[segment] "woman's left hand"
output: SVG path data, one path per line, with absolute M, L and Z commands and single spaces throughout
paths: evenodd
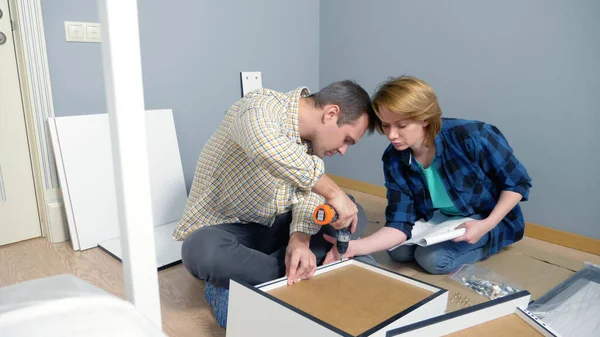
M 455 228 L 457 229 L 462 228 L 466 229 L 465 233 L 461 236 L 452 240 L 455 242 L 465 241 L 470 244 L 474 244 L 478 242 L 482 237 L 494 227 L 485 219 L 483 220 L 476 220 L 468 221 Z

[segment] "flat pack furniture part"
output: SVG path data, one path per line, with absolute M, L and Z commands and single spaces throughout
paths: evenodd
M 486 337 L 505 336 L 535 336 L 556 337 L 561 336 L 526 309 L 530 300 L 531 294 L 525 290 L 504 297 L 479 304 L 418 322 L 388 331 L 385 337 L 394 337 L 398 336 L 407 337 L 417 336 L 421 337 L 434 336 L 463 337 L 486 335 Z
M 68 196 L 65 200 L 65 206 L 69 228 L 70 238 L 76 237 L 81 250 L 96 247 L 99 241 L 119 236 L 115 180 L 113 165 L 110 134 L 107 113 L 106 114 L 88 115 L 49 118 L 49 124 L 55 126 L 56 142 L 52 143 L 61 166 L 56 169 L 59 173 L 59 181 L 64 195 Z
M 312 278 L 289 286 L 285 277 L 254 286 L 236 279 L 231 279 L 228 312 L 227 337 L 251 336 L 385 336 L 386 331 L 443 314 L 447 307 L 448 293 L 445 289 L 353 259 L 349 259 L 319 267 Z
M 113 167 L 117 179 L 115 180 L 119 222 L 119 236 L 122 241 L 123 260 L 122 261 L 125 287 L 127 299 L 143 314 L 149 318 L 158 328 L 162 326 L 159 290 L 153 227 L 154 221 L 150 166 L 145 115 L 140 44 L 139 37 L 138 8 L 136 0 L 98 0 L 97 4 L 102 40 L 101 44 L 106 103 L 112 143 Z
M 158 271 L 160 271 L 181 263 L 181 251 L 182 241 L 174 241 L 172 238 L 172 234 L 175 229 L 178 222 L 173 222 L 163 225 L 154 227 L 154 234 L 157 268 Z M 122 262 L 122 256 L 123 256 L 120 237 L 108 240 L 98 243 L 98 247 L 116 259 Z
M 600 266 L 589 262 L 584 262 L 584 267 L 582 268 L 573 275 L 549 291 L 530 305 L 527 309 L 548 324 L 555 330 L 565 336 L 592 337 L 598 336 L 600 331 Z
M 56 154 L 59 177 L 63 193 L 70 235 L 73 242 L 73 248 L 82 250 L 100 246 L 121 261 L 122 255 L 120 247 L 115 185 L 110 134 L 107 114 L 88 115 L 48 118 L 53 142 L 53 147 Z M 180 219 L 184 209 L 187 195 L 173 118 L 172 110 L 148 110 L 145 115 L 153 218 L 155 223 L 149 225 L 154 227 L 157 246 L 163 248 L 157 254 L 158 268 L 180 261 L 181 242 L 173 241 L 163 226 L 171 226 Z
M 81 249 L 74 218 L 73 209 L 71 205 L 67 179 L 62 158 L 62 153 L 58 136 L 56 122 L 55 118 L 48 118 L 48 128 L 49 132 L 57 170 L 57 175 L 59 182 L 63 200 L 69 233 L 69 238 L 71 242 L 73 250 L 77 251 Z

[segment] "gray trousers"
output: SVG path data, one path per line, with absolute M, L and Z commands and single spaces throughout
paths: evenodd
M 182 260 L 184 265 L 193 276 L 219 287 L 229 288 L 229 280 L 234 277 L 250 284 L 255 285 L 285 276 L 285 253 L 289 238 L 289 227 L 292 220 L 292 212 L 288 212 L 277 217 L 273 225 L 269 227 L 254 223 L 245 224 L 239 223 L 228 223 L 200 228 L 191 233 L 184 241 L 182 247 Z M 310 249 L 315 254 L 318 266 L 322 264 L 332 245 L 323 239 L 323 232 L 335 237 L 335 230 L 330 226 L 323 226 L 319 233 L 312 236 L 310 243 Z M 351 238 L 356 239 L 361 236 L 367 225 L 368 220 L 363 208 L 357 203 L 359 213 L 357 227 Z

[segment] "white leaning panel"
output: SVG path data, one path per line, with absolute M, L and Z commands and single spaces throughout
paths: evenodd
M 56 125 L 56 140 L 52 144 L 61 164 L 58 169 L 63 194 L 69 197 L 64 201 L 71 235 L 75 234 L 80 250 L 96 247 L 99 242 L 119 238 L 116 194 L 109 127 L 107 114 L 88 115 L 49 118 L 49 125 Z M 187 195 L 175 129 L 171 110 L 148 110 L 146 114 L 146 124 L 153 213 L 154 227 L 170 223 L 179 220 L 184 209 Z
M 172 239 L 172 234 L 174 231 L 178 222 L 173 222 L 171 223 L 154 227 L 154 234 L 156 257 L 156 261 L 158 270 L 165 269 L 181 262 L 181 250 L 183 242 L 181 241 L 176 241 Z M 98 246 L 122 262 L 123 256 L 121 242 L 120 238 L 109 239 L 98 243 Z
M 175 126 L 171 110 L 147 110 L 146 116 L 148 155 L 151 183 L 151 196 L 152 200 L 154 225 L 159 226 L 180 220 L 187 200 L 187 194 Z
M 57 174 L 60 185 L 63 198 L 63 203 L 65 210 L 69 232 L 70 241 L 74 250 L 80 250 L 79 238 L 75 227 L 73 210 L 71 205 L 68 186 L 65 173 L 64 164 L 62 158 L 61 148 L 58 139 L 57 127 L 54 118 L 48 118 L 48 126 L 57 170 Z
M 78 238 L 81 251 L 96 246 L 100 240 L 118 237 L 119 233 L 116 200 L 115 180 L 112 161 L 111 143 L 107 114 L 93 115 L 60 117 L 52 118 L 56 124 L 57 136 L 64 172 L 58 175 L 64 175 L 65 179 L 60 183 L 63 190 L 68 190 L 73 223 L 68 225 L 75 228 Z M 65 207 L 69 206 L 65 202 Z

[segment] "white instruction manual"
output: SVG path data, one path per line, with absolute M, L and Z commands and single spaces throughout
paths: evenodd
M 412 229 L 412 235 L 411 239 L 389 249 L 390 251 L 404 245 L 417 245 L 425 247 L 446 241 L 451 240 L 464 234 L 466 230 L 464 228 L 456 229 L 459 226 L 465 222 L 475 220 L 482 219 L 478 216 L 467 217 L 457 216 L 447 216 L 436 210 L 433 216 L 429 221 L 420 220 L 415 223 Z

